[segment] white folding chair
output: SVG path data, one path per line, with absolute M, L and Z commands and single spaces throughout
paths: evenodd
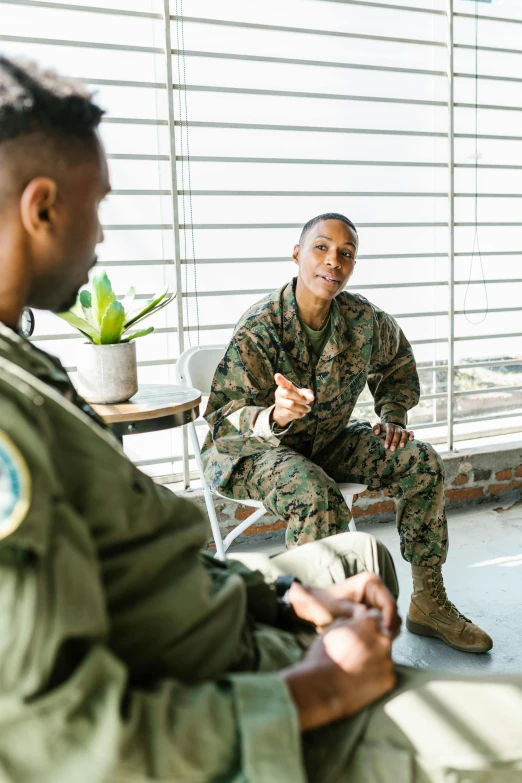
M 215 489 L 211 489 L 205 479 L 197 434 L 194 421 L 187 425 L 191 440 L 204 494 L 205 502 L 216 547 L 216 558 L 224 559 L 225 553 L 235 539 L 245 530 L 268 512 L 261 501 L 246 497 L 238 499 L 223 495 Z M 176 363 L 176 375 L 179 382 L 185 385 L 193 387 L 201 391 L 202 396 L 209 396 L 212 382 L 215 371 L 225 352 L 225 345 L 191 347 L 183 352 Z M 213 500 L 213 494 L 217 497 L 255 509 L 254 513 L 234 528 L 223 540 L 220 531 Z M 339 488 L 349 508 L 351 509 L 354 495 L 362 492 L 367 488 L 365 484 L 347 483 L 339 483 Z M 352 517 L 349 527 L 349 531 L 356 532 L 356 526 Z

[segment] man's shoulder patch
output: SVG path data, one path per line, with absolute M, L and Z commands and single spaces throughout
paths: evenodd
M 0 540 L 10 536 L 20 525 L 26 516 L 30 506 L 31 486 L 31 480 L 29 470 L 26 461 L 16 446 L 8 436 L 0 430 Z

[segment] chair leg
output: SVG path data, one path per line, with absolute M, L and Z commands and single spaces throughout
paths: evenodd
M 223 542 L 225 553 L 234 540 L 245 530 L 253 524 L 264 515 L 267 513 L 265 508 L 263 507 L 258 509 L 245 520 L 232 530 L 226 537 Z
M 195 457 L 202 485 L 207 511 L 216 548 L 216 557 L 221 560 L 225 560 L 225 550 L 222 539 L 213 499 L 211 491 L 205 478 L 200 453 L 199 443 L 194 423 L 187 424 L 191 438 Z
M 348 507 L 352 512 L 353 500 L 353 495 L 343 495 L 344 499 Z M 348 528 L 350 532 L 357 532 L 356 524 L 352 515 Z

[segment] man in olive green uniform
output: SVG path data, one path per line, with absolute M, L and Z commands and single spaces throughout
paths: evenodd
M 155 780 L 183 783 L 342 783 L 405 783 L 467 780 L 508 783 L 522 781 L 522 676 L 476 680 L 392 668 L 391 643 L 399 625 L 395 602 L 397 583 L 390 554 L 371 537 L 361 533 L 341 535 L 272 558 L 252 558 L 257 572 L 238 561 L 219 562 L 200 551 L 208 535 L 207 525 L 195 507 L 154 483 L 126 459 L 118 443 L 76 393 L 60 363 L 18 336 L 16 328 L 24 305 L 58 310 L 73 299 L 94 260 L 94 247 L 102 238 L 96 208 L 109 189 L 105 157 L 96 133 L 101 113 L 81 88 L 54 74 L 0 59 L 0 779 L 12 783 L 138 783 Z
M 407 427 L 407 412 L 419 402 L 419 381 L 412 349 L 396 320 L 361 296 L 343 290 L 354 269 L 358 244 L 357 230 L 344 215 L 328 213 L 308 221 L 293 254 L 299 269 L 298 277 L 251 307 L 241 318 L 215 374 L 205 416 L 210 428 L 201 453 L 207 480 L 215 489 L 239 499 L 248 497 L 262 501 L 267 509 L 287 522 L 286 541 L 288 548 L 346 531 L 352 516 L 337 483 L 359 481 L 373 490 L 385 488 L 394 499 L 402 556 L 411 564 L 414 588 L 406 622 L 409 631 L 439 638 L 458 650 L 474 653 L 488 652 L 493 645 L 489 635 L 465 617 L 447 598 L 441 572 L 449 547 L 444 495 L 444 468 L 441 458 L 430 444 L 417 441 Z M 372 427 L 369 422 L 351 420 L 354 405 L 367 382 L 381 423 Z

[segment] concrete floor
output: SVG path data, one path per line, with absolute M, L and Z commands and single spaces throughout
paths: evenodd
M 489 505 L 449 514 L 450 553 L 443 571 L 448 594 L 457 607 L 467 616 L 489 632 L 495 642 L 491 653 L 480 655 L 466 654 L 453 650 L 438 640 L 420 637 L 410 633 L 405 628 L 394 644 L 393 656 L 396 662 L 417 667 L 427 667 L 475 673 L 488 672 L 522 672 L 522 501 L 510 506 Z M 375 524 L 361 525 L 359 529 L 373 534 L 385 543 L 393 555 L 399 578 L 401 593 L 398 604 L 404 619 L 408 607 L 411 590 L 411 576 L 408 564 L 400 557 L 398 537 L 393 523 Z M 285 543 L 280 538 L 258 543 L 237 545 L 233 551 L 264 551 L 268 554 L 275 554 L 283 549 Z

